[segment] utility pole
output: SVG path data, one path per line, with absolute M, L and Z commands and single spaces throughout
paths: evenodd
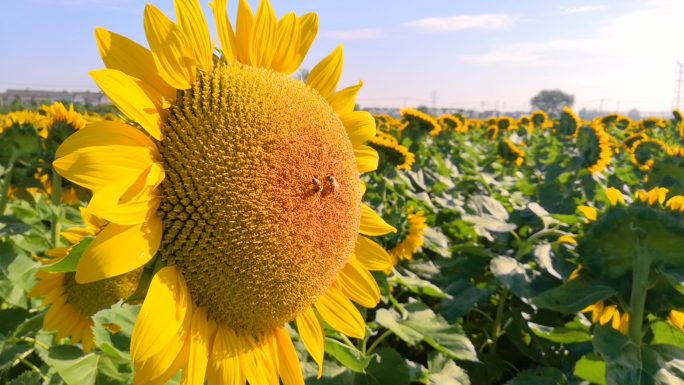
M 603 106 L 603 99 L 600 99 L 599 114 L 600 115 L 602 114 Z
M 436 107 L 437 103 L 437 97 L 436 90 L 433 90 L 432 93 L 432 113 L 433 115 L 437 115 Z
M 676 90 L 675 101 L 673 109 L 680 109 L 681 105 L 682 95 L 682 85 L 684 81 L 684 63 L 677 61 L 677 64 L 679 68 L 678 73 L 676 81 Z

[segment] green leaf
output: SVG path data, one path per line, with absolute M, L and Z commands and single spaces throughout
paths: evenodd
M 399 268 L 395 268 L 392 276 L 388 280 L 390 286 L 395 286 L 399 284 L 404 286 L 414 293 L 419 294 L 423 294 L 437 298 L 450 298 L 450 296 L 442 291 L 439 287 L 427 281 L 421 279 L 415 274 L 410 271 Z M 399 271 L 404 271 L 402 272 L 407 275 L 402 275 Z
M 451 325 L 430 309 L 410 312 L 406 320 L 402 320 L 394 310 L 381 309 L 376 312 L 376 322 L 394 332 L 397 336 L 413 347 L 423 341 L 439 351 L 455 359 L 473 361 L 478 361 L 474 347 L 459 325 Z
M 58 262 L 54 264 L 45 266 L 41 268 L 43 271 L 54 272 L 75 272 L 77 268 L 79 262 L 82 255 L 96 237 L 89 236 L 84 238 L 84 239 L 76 245 L 75 245 L 70 249 L 68 254 L 65 258 Z
M 532 296 L 532 292 L 530 285 L 534 276 L 534 272 L 527 265 L 523 265 L 513 258 L 505 256 L 499 256 L 491 260 L 490 265 L 490 269 L 493 275 L 507 288 L 514 294 L 521 298 L 528 298 Z
M 467 314 L 471 307 L 476 304 L 482 304 L 488 301 L 489 297 L 495 293 L 490 287 L 480 288 L 467 281 L 458 281 L 451 284 L 445 289 L 446 293 L 453 297 L 450 299 L 442 299 L 443 314 L 448 321 L 453 322 Z
M 405 361 L 398 352 L 393 349 L 387 348 L 380 348 L 375 351 L 378 357 L 370 362 L 365 370 L 365 374 L 355 372 L 352 383 L 356 385 L 410 385 L 408 365 L 407 367 Z
M 20 235 L 25 233 L 29 231 L 32 227 L 19 219 L 13 216 L 0 216 L 0 236 L 7 236 Z
M 84 355 L 81 349 L 77 347 L 68 345 L 58 345 L 50 348 L 47 363 L 57 371 L 67 385 L 73 385 L 118 384 L 130 382 L 132 379 L 132 368 L 114 361 L 111 357 L 95 353 Z
M 586 275 L 579 275 L 581 276 L 565 284 L 551 289 L 533 298 L 532 301 L 536 306 L 553 310 L 565 313 L 575 313 L 602 300 L 609 298 L 616 294 L 616 291 L 606 283 L 600 280 L 591 278 Z
M 590 382 L 593 384 L 602 385 L 606 385 L 606 363 L 598 354 L 590 353 L 581 358 L 576 364 L 574 374 L 577 377 Z
M 325 351 L 329 354 L 337 359 L 343 365 L 353 371 L 363 373 L 365 369 L 376 355 L 364 356 L 363 352 L 330 338 L 326 338 Z
M 461 368 L 456 365 L 454 361 L 448 358 L 445 354 L 437 352 L 432 352 L 428 358 L 428 364 L 429 372 L 427 385 L 470 385 L 470 380 L 466 372 Z
M 123 305 L 117 303 L 110 309 L 98 312 L 93 318 L 94 324 L 93 331 L 96 345 L 105 353 L 110 356 L 123 359 L 130 360 L 130 355 L 129 351 L 132 333 L 140 308 L 139 306 Z M 112 333 L 104 324 L 115 324 L 122 329 L 116 333 Z
M 16 378 L 9 382 L 8 385 L 39 385 L 42 381 L 41 373 L 34 371 L 27 371 L 24 372 Z
M 684 332 L 673 325 L 667 322 L 659 321 L 651 324 L 651 329 L 653 333 L 653 339 L 650 344 L 666 344 L 675 346 L 681 349 L 684 349 Z
M 20 308 L 12 308 L 0 310 L 0 320 L 2 320 L 0 323 L 0 334 L 7 335 L 12 334 L 18 326 L 26 322 L 31 315 L 30 311 Z
M 599 353 L 606 362 L 606 384 L 626 384 L 637 383 L 645 385 L 656 384 L 660 385 L 679 384 L 684 383 L 684 350 L 671 345 L 664 344 L 644 346 L 638 346 L 627 337 L 608 326 L 600 326 L 595 328 L 595 332 L 593 344 L 595 351 Z
M 680 293 L 684 294 L 684 269 L 669 268 L 671 269 L 666 269 L 662 270 L 662 274 L 663 273 L 667 279 L 668 283 Z
M 533 332 L 538 336 L 554 342 L 566 344 L 587 342 L 592 340 L 592 336 L 587 330 L 579 329 L 574 329 L 566 327 L 559 327 L 555 328 L 528 322 L 528 325 Z
M 506 385 L 567 385 L 567 380 L 564 374 L 558 368 L 543 367 L 533 370 L 526 370 L 522 371 L 512 380 L 506 383 Z

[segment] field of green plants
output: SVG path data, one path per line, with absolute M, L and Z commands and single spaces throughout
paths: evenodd
M 368 143 L 380 153 L 379 169 L 362 177 L 367 189 L 363 200 L 399 232 L 374 239 L 393 256 L 394 270 L 372 273 L 381 289 L 382 301 L 376 309 L 360 308 L 369 329 L 364 340 L 351 339 L 325 325 L 325 363 L 319 380 L 317 363 L 310 357 L 293 324 L 288 327 L 300 359 L 306 384 L 334 385 L 485 384 L 535 385 L 590 384 L 684 384 L 684 259 L 684 147 L 684 124 L 680 111 L 674 111 L 672 119 L 648 119 L 637 121 L 615 114 L 584 122 L 568 107 L 557 120 L 540 111 L 517 120 L 506 117 L 478 120 L 459 115 L 436 117 L 406 107 L 399 118 L 376 116 L 377 135 Z M 131 334 L 150 276 L 125 300 L 93 314 L 83 332 L 69 338 L 56 328 L 70 316 L 48 310 L 53 303 L 46 277 L 56 273 L 72 273 L 87 245 L 73 239 L 92 239 L 80 210 L 90 200 L 90 192 L 63 179 L 50 168 L 58 146 L 70 135 L 94 121 L 122 119 L 114 114 L 80 113 L 59 103 L 32 111 L 15 111 L 0 118 L 0 384 L 115 384 L 132 382 Z M 44 267 L 45 258 L 63 254 L 76 243 L 62 263 Z M 170 383 L 183 383 L 180 372 Z

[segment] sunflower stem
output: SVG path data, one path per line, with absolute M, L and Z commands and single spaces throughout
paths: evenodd
M 10 163 L 10 164 L 3 177 L 3 181 L 1 189 L 0 204 L 0 215 L 4 215 L 5 210 L 9 199 L 9 192 L 11 185 L 11 181 L 14 170 L 14 162 Z
M 636 245 L 636 249 L 633 255 L 633 279 L 630 303 L 629 326 L 628 335 L 632 341 L 638 345 L 642 345 L 642 330 L 646 296 L 648 289 L 648 280 L 650 269 L 650 259 L 648 253 L 642 253 L 639 239 L 637 237 Z
M 368 350 L 365 353 L 365 355 L 370 355 L 377 346 L 385 339 L 394 333 L 390 330 L 388 330 L 382 334 L 379 338 L 375 340 Z
M 61 203 L 62 187 L 62 177 L 57 172 L 53 170 L 52 173 L 52 185 L 53 191 L 52 196 L 51 203 L 53 207 L 52 211 L 51 226 L 51 240 L 54 248 L 59 247 L 60 242 L 59 235 L 61 228 L 61 223 L 59 214 L 60 210 Z
M 507 298 L 509 294 L 508 288 L 504 288 L 502 293 L 498 304 L 496 317 L 493 329 L 492 341 L 490 353 L 493 354 L 496 352 L 497 345 L 500 335 L 504 335 L 501 332 L 501 325 L 503 316 L 503 312 Z
M 340 333 L 340 336 L 343 342 L 349 346 L 353 349 L 357 349 L 356 347 L 349 339 L 346 335 Z

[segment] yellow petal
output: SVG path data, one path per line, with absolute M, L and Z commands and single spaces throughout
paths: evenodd
M 379 156 L 376 150 L 371 147 L 364 145 L 354 146 L 353 149 L 356 160 L 358 170 L 360 174 L 361 174 L 373 171 L 377 169 L 379 161 Z
M 227 0 L 214 0 L 213 4 L 210 3 L 214 13 L 214 18 L 216 22 L 216 27 L 223 54 L 223 58 L 229 62 L 237 61 L 237 52 L 235 34 L 232 26 L 227 15 Z
M 296 59 L 292 62 L 290 67 L 283 71 L 285 73 L 293 73 L 300 67 L 316 37 L 319 27 L 318 16 L 314 13 L 310 13 L 299 18 L 299 22 L 301 30 L 299 49 L 296 56 Z
M 629 315 L 628 313 L 624 313 L 621 318 L 620 323 L 619 331 L 624 335 L 627 335 L 629 330 Z
M 177 372 L 186 366 L 189 356 L 190 348 L 190 344 L 186 339 L 185 343 L 181 345 L 180 350 L 174 346 L 174 350 L 169 352 L 168 354 L 159 354 L 156 356 L 161 356 L 163 361 L 156 365 L 155 369 L 153 371 L 155 376 L 138 383 L 144 383 L 150 385 L 165 385 L 170 379 L 174 377 Z M 137 375 L 132 382 L 137 383 Z M 171 360 L 166 356 L 175 357 L 175 359 Z M 159 369 L 161 367 L 168 368 L 163 371 Z M 137 374 L 137 368 L 136 370 L 136 376 Z
M 607 197 L 611 203 L 612 205 L 616 205 L 618 201 L 624 204 L 624 197 L 622 193 L 617 189 L 613 187 L 606 189 L 606 193 Z
M 665 188 L 659 188 L 658 191 L 658 200 L 661 205 L 664 203 L 668 193 L 669 193 L 669 189 Z
M 280 384 L 280 375 L 277 368 L 278 360 L 278 352 L 277 341 L 274 328 L 270 330 L 264 331 L 259 341 L 263 352 L 265 356 L 265 360 L 268 365 L 267 371 L 265 373 L 268 378 L 268 383 L 273 385 Z
M 75 227 L 60 233 L 61 236 L 65 239 L 71 244 L 74 245 L 80 243 L 84 238 L 88 236 L 92 236 L 96 235 L 91 229 L 85 228 Z
M 322 325 L 315 312 L 312 307 L 297 317 L 296 322 L 299 333 L 306 348 L 310 355 L 319 366 L 318 380 L 321 377 L 323 368 L 325 345 L 325 334 Z
M 641 189 L 640 189 L 635 193 L 636 197 L 640 199 L 642 203 L 644 203 L 649 199 L 649 195 L 645 190 Z
M 207 379 L 209 384 L 234 385 L 245 385 L 246 378 L 245 373 L 241 370 L 238 355 L 238 351 L 235 343 L 236 338 L 235 332 L 223 324 L 219 324 L 217 330 L 212 351 L 207 369 Z
M 207 23 L 198 0 L 174 0 L 176 16 L 178 21 L 178 25 L 190 42 L 194 52 L 194 57 L 199 68 L 205 71 L 209 71 L 212 65 L 213 51 L 211 40 Z
M 58 159 L 71 153 L 91 147 L 114 147 L 119 150 L 129 147 L 138 150 L 140 150 L 151 158 L 160 159 L 156 146 L 147 136 L 138 130 L 126 124 L 112 121 L 100 121 L 91 124 L 68 137 L 59 147 L 55 155 Z
M 275 334 L 277 341 L 277 348 L 278 358 L 277 362 L 278 368 L 283 384 L 284 385 L 303 385 L 304 381 L 298 356 L 289 334 L 284 327 L 280 326 L 275 329 Z
M 82 343 L 83 352 L 87 353 L 91 351 L 95 346 L 94 334 L 92 328 L 94 325 L 93 321 L 89 318 L 86 318 L 83 326 Z
M 684 329 L 684 313 L 674 310 L 672 310 L 668 318 L 669 321 L 678 328 L 682 329 L 683 327 Z
M 580 210 L 589 221 L 596 221 L 597 217 L 597 212 L 594 208 L 586 206 L 578 206 L 578 210 Z
M 614 314 L 616 310 L 616 306 L 615 305 L 611 305 L 605 307 L 599 320 L 601 325 L 604 325 L 612 320 Z
M 157 140 L 161 140 L 162 136 L 161 127 L 166 117 L 166 110 L 162 109 L 162 97 L 151 87 L 146 87 L 120 71 L 109 69 L 90 71 L 89 74 L 114 105 L 127 116 L 138 123 L 151 135 Z
M 134 327 L 131 343 L 131 356 L 134 362 L 141 362 L 162 351 L 164 347 L 171 343 L 182 327 L 187 317 L 191 317 L 190 296 L 184 279 L 175 266 L 169 266 L 161 269 L 154 276 Z
M 239 0 L 236 25 L 236 32 L 235 36 L 238 60 L 245 65 L 252 65 L 251 60 L 251 42 L 252 30 L 254 22 L 254 15 L 249 5 L 246 0 Z
M 368 238 L 358 235 L 354 253 L 357 260 L 367 269 L 373 271 L 385 271 L 388 267 L 392 268 L 392 262 L 389 253 L 381 246 Z
M 163 178 L 164 172 L 162 166 L 154 162 L 150 167 L 138 175 L 131 175 L 108 185 L 94 194 L 88 207 L 92 213 L 113 223 L 121 225 L 133 225 L 141 223 L 145 220 L 149 213 L 158 209 L 161 199 L 155 189 Z
M 147 49 L 127 38 L 98 27 L 95 33 L 101 57 L 106 67 L 112 69 L 120 71 L 131 77 L 139 79 L 153 87 L 168 100 L 175 99 L 176 89 L 172 87 L 162 79 L 158 72 L 151 52 Z
M 604 304 L 603 301 L 599 301 L 594 307 L 592 314 L 592 323 L 598 323 L 603 313 L 604 308 Z
M 365 323 L 363 318 L 351 301 L 342 294 L 340 290 L 334 287 L 330 287 L 324 296 L 319 299 L 315 307 L 328 324 L 338 331 L 350 337 L 362 339 L 365 335 Z
M 196 63 L 193 49 L 188 39 L 179 27 L 154 6 L 148 4 L 145 9 L 144 16 L 144 25 L 147 38 L 158 72 L 167 83 L 177 89 L 190 89 L 195 80 L 196 72 Z
M 238 350 L 238 356 L 241 368 L 244 373 L 249 384 L 258 385 L 269 385 L 267 374 L 270 370 L 266 362 L 264 353 L 256 343 L 256 342 L 252 336 L 243 333 L 235 338 L 235 343 Z
M 60 310 L 66 303 L 68 296 L 64 294 L 58 297 L 52 304 L 45 315 L 43 327 L 45 331 L 53 331 L 57 329 L 58 324 L 54 321 L 60 314 Z
M 557 243 L 560 244 L 566 243 L 569 244 L 577 244 L 577 242 L 573 237 L 569 236 L 562 236 L 558 238 Z
M 340 91 L 335 93 L 328 98 L 328 103 L 332 106 L 334 111 L 341 116 L 353 112 L 355 107 L 358 93 L 363 86 L 363 82 L 360 80 L 358 85 L 354 86 L 348 87 Z
M 134 366 L 135 374 L 134 383 L 159 383 L 163 384 L 178 371 L 180 367 L 172 369 L 173 365 L 179 358 L 183 349 L 187 344 L 187 336 L 189 335 L 189 328 L 190 322 L 188 320 L 192 315 L 187 314 L 185 322 L 177 334 L 171 337 L 170 341 L 167 345 L 163 346 L 159 352 L 142 361 L 135 361 Z M 187 364 L 187 354 L 184 358 L 183 364 Z M 187 327 L 188 330 L 181 333 L 180 331 Z
M 371 208 L 363 203 L 362 208 L 361 223 L 359 231 L 361 234 L 369 236 L 378 236 L 387 234 L 391 232 L 397 233 L 397 230 L 395 228 L 389 225 Z
M 376 135 L 376 126 L 375 121 L 372 115 L 366 111 L 354 111 L 339 116 L 344 126 L 352 144 L 356 148 Z
M 270 68 L 273 59 L 273 55 L 277 45 L 278 31 L 278 25 L 276 15 L 269 1 L 270 0 L 261 0 L 257 12 L 252 29 L 250 54 L 252 66 L 259 68 Z
M 340 287 L 342 293 L 347 297 L 358 304 L 367 308 L 374 308 L 380 300 L 381 293 L 377 283 L 373 276 L 356 261 L 355 258 L 351 258 L 338 275 L 338 280 Z
M 283 72 L 287 75 L 291 75 L 297 69 L 295 68 L 290 72 L 285 72 L 293 67 L 296 60 L 299 49 L 301 30 L 299 19 L 292 11 L 284 16 L 278 21 L 277 30 L 278 32 L 276 49 L 270 66 L 274 71 Z
M 316 65 L 311 71 L 307 79 L 307 85 L 318 91 L 320 95 L 327 99 L 333 94 L 337 87 L 343 68 L 343 47 L 341 43 L 331 54 Z
M 125 226 L 112 223 L 105 227 L 84 252 L 79 262 L 76 274 L 76 281 L 82 284 L 96 281 L 127 273 L 140 267 L 149 261 L 157 251 L 161 242 L 162 232 L 162 221 L 153 211 L 143 223 L 129 226 Z
M 108 222 L 95 215 L 90 211 L 86 208 L 82 207 L 79 207 L 84 224 L 88 228 L 95 228 L 99 229 L 105 226 Z
M 194 311 L 191 324 L 190 345 L 190 353 L 187 367 L 183 371 L 183 376 L 187 379 L 182 383 L 190 385 L 203 385 L 205 381 L 206 370 L 209 359 L 209 345 L 208 324 L 206 311 L 200 307 Z

